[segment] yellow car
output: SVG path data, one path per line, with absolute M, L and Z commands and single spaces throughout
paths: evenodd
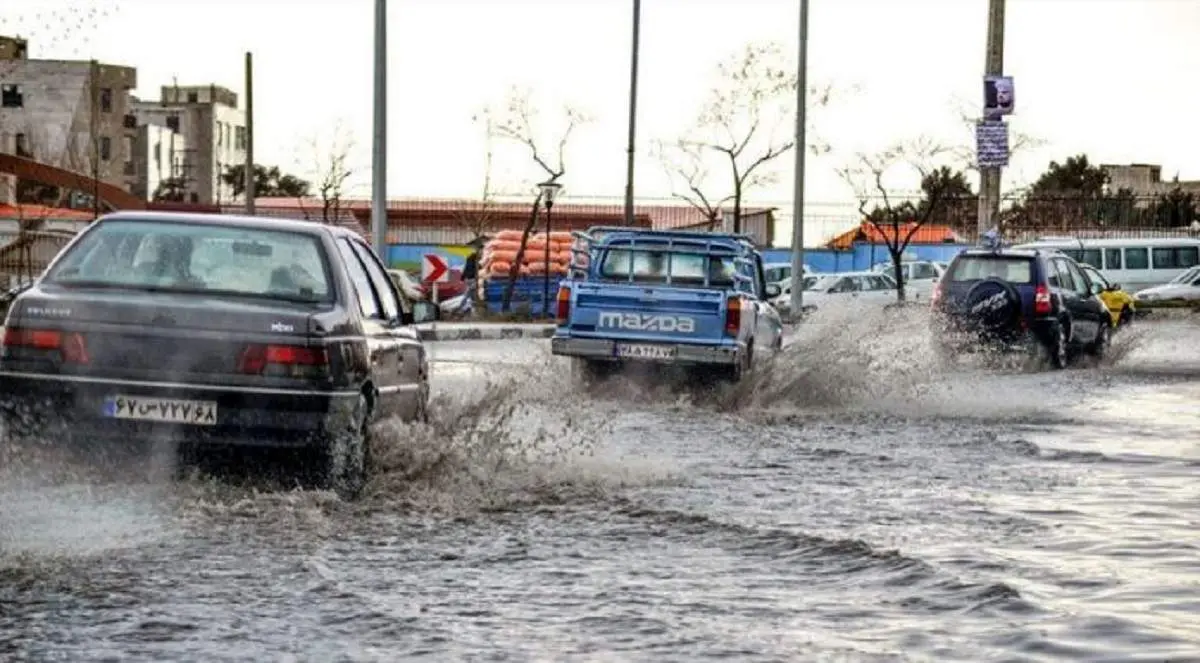
M 1100 271 L 1090 265 L 1082 263 L 1080 265 L 1090 279 L 1094 287 L 1099 289 L 1099 296 L 1106 306 L 1110 314 L 1113 327 L 1118 327 L 1127 324 L 1133 320 L 1135 313 L 1135 301 L 1132 295 L 1122 290 L 1118 284 L 1111 284 Z

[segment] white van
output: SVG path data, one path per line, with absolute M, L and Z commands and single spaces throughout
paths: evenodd
M 1200 264 L 1200 239 L 1182 238 L 1137 238 L 1101 239 L 1058 237 L 1049 237 L 1012 247 L 1022 249 L 1057 249 L 1079 262 L 1089 264 L 1100 270 L 1110 281 L 1121 285 L 1124 290 L 1131 292 L 1168 283 L 1178 275 Z

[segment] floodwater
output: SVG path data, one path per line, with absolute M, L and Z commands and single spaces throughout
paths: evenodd
M 434 347 L 439 410 L 431 426 L 384 425 L 377 433 L 381 468 L 362 501 L 346 505 L 327 493 L 292 491 L 233 475 L 170 480 L 163 449 L 101 465 L 65 453 L 0 469 L 0 661 L 585 661 L 1200 660 L 1200 326 L 1187 322 L 1145 323 L 1120 335 L 1102 365 L 1052 372 L 1019 372 L 985 362 L 933 368 L 920 320 L 813 320 L 755 382 L 732 393 L 696 396 L 619 379 L 588 396 L 573 388 L 562 364 L 549 357 L 545 341 L 461 342 Z

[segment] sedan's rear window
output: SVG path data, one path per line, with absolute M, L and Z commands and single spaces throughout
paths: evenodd
M 45 281 L 66 286 L 152 288 L 157 290 L 259 297 L 297 301 L 325 302 L 330 300 L 331 290 L 328 268 L 318 239 L 312 235 L 285 231 L 163 221 L 110 220 L 100 222 L 71 247 L 47 274 Z
M 1032 259 L 1023 257 L 1010 257 L 994 255 L 980 255 L 978 256 L 962 256 L 954 262 L 947 276 L 951 282 L 961 282 L 997 278 L 1015 284 L 1032 284 Z

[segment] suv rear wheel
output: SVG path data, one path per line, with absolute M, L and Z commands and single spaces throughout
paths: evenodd
M 1068 363 L 1068 352 L 1067 329 L 1065 324 L 1059 322 L 1055 327 L 1049 338 L 1041 347 L 1043 355 L 1049 366 L 1055 369 L 1063 369 L 1067 367 Z

